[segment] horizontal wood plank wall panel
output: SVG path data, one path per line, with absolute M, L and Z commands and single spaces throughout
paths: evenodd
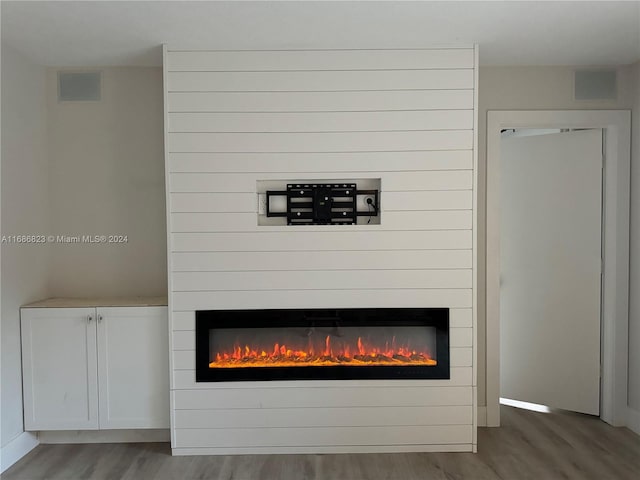
M 172 337 L 172 349 L 175 351 L 195 351 L 195 336 L 194 331 L 185 331 L 174 331 Z M 450 348 L 471 347 L 471 332 L 469 328 L 451 328 Z
M 194 447 L 198 446 L 221 447 L 252 446 L 278 446 L 313 445 L 329 446 L 340 445 L 422 444 L 427 443 L 451 444 L 469 443 L 472 431 L 471 425 L 429 426 L 369 427 L 323 427 L 244 429 L 175 429 L 176 447 Z
M 174 374 L 181 370 L 186 370 L 195 371 L 195 350 L 175 350 L 172 352 L 173 356 L 173 362 Z M 450 361 L 451 367 L 472 367 L 472 347 L 451 347 L 450 352 Z M 192 330 L 190 334 L 194 334 Z
M 410 150 L 451 150 L 472 148 L 473 138 L 473 130 L 423 130 L 419 131 L 386 131 L 310 133 L 306 132 L 290 133 L 244 133 L 172 132 L 168 134 L 167 144 L 169 153 L 182 152 L 323 152 L 395 151 Z
M 472 312 L 470 308 L 452 308 L 450 311 L 450 328 L 472 328 Z M 195 311 L 183 312 L 173 312 L 173 331 L 184 331 L 188 330 L 193 331 L 195 330 Z
M 193 331 L 174 331 L 172 335 L 172 349 L 175 351 L 187 350 L 191 351 L 195 350 L 195 336 Z M 450 348 L 468 347 L 472 347 L 472 329 L 468 328 L 450 328 Z
M 450 347 L 471 347 L 473 343 L 472 339 L 473 337 L 472 335 L 473 333 L 471 328 L 450 328 Z
M 429 387 L 467 386 L 471 384 L 472 378 L 472 367 L 456 367 L 452 369 L 450 380 L 433 380 L 429 381 Z M 174 389 L 190 389 L 194 390 L 205 389 L 211 389 L 209 385 L 195 382 L 195 370 L 175 370 L 173 374 Z M 396 388 L 392 384 L 385 388 Z M 306 387 L 299 386 L 301 390 Z
M 471 249 L 471 230 L 441 230 L 439 231 L 408 231 L 404 232 L 388 231 L 379 231 L 374 235 L 366 231 L 345 231 L 338 234 L 334 231 L 300 232 L 296 231 L 288 232 L 279 231 L 269 232 L 260 232 L 250 236 L 243 233 L 173 233 L 172 243 L 174 252 L 207 251 L 327 251 L 370 250 L 463 249 Z
M 195 350 L 173 350 L 173 365 L 174 371 L 185 370 L 195 371 Z M 471 367 L 471 347 L 451 347 L 450 352 L 450 362 L 452 367 Z M 193 330 L 187 335 L 192 335 L 194 334 Z M 397 386 L 394 382 L 393 386 Z
M 295 427 L 393 426 L 408 425 L 462 425 L 471 423 L 471 408 L 464 406 L 435 406 L 433 407 L 406 407 L 401 410 L 391 407 L 364 407 L 359 409 L 347 408 L 316 408 L 312 410 L 304 408 L 270 409 L 269 415 L 264 415 L 264 409 L 180 410 L 176 412 L 176 428 L 262 428 Z M 416 424 L 416 418 L 420 423 Z
M 472 328 L 473 324 L 472 319 L 472 310 L 469 308 L 464 309 L 458 308 L 451 308 L 450 311 L 450 328 Z
M 466 366 L 471 367 L 473 360 L 473 351 L 472 347 L 450 347 L 450 367 L 461 367 Z
M 411 223 L 412 230 L 463 230 L 472 228 L 471 210 L 455 210 L 435 211 L 392 211 L 384 213 L 384 223 L 380 225 L 341 226 L 341 231 L 362 231 L 403 230 Z M 200 232 L 268 232 L 282 231 L 282 226 L 257 226 L 255 213 L 226 213 L 186 212 L 172 214 L 173 231 L 177 233 Z M 302 226 L 296 226 L 296 231 L 309 231 L 318 230 L 316 226 Z M 385 262 L 385 258 L 378 258 L 377 262 Z M 326 226 L 325 230 L 331 230 L 331 226 Z
M 440 210 L 470 210 L 472 206 L 472 190 L 445 190 L 443 191 L 427 191 L 381 192 L 381 208 L 383 216 L 386 211 Z M 171 210 L 173 214 L 183 212 L 190 213 L 204 212 L 235 213 L 257 213 L 258 201 L 256 193 L 214 193 L 170 193 Z M 328 229 L 320 227 L 313 231 L 324 232 Z M 408 223 L 405 228 L 411 230 L 412 225 Z
M 293 271 L 285 273 L 264 271 L 258 272 L 176 272 L 173 277 L 173 292 L 243 290 L 322 290 L 328 285 L 335 289 L 394 289 L 417 288 L 471 288 L 471 269 L 460 269 L 458 270 L 390 270 L 379 272 L 369 270 L 365 271 L 343 271 L 338 274 L 328 271 Z
M 246 309 L 319 308 L 327 308 L 327 299 L 331 299 L 332 308 L 424 308 L 425 305 L 442 308 L 461 307 L 472 307 L 472 289 L 459 289 L 445 289 L 343 290 L 326 289 L 317 291 L 295 290 L 287 291 L 277 290 L 266 292 L 252 291 L 198 292 L 174 292 L 172 300 L 174 311 L 225 309 Z
M 193 252 L 173 253 L 172 258 L 173 272 L 221 271 L 272 271 L 312 271 L 373 270 L 378 271 L 398 269 L 417 270 L 471 268 L 471 250 L 407 250 L 403 251 L 388 251 L 383 254 L 373 251 L 318 251 L 311 255 L 305 252 Z
M 172 352 L 173 358 L 173 368 L 174 372 L 180 370 L 195 370 L 195 350 L 176 350 Z M 195 335 L 195 331 L 190 331 L 190 334 Z
M 473 168 L 471 150 L 450 150 L 448 151 L 412 151 L 328 153 L 300 153 L 296 152 L 280 153 L 173 153 L 168 155 L 171 172 L 198 173 L 259 173 L 271 175 L 290 173 L 326 172 L 335 175 L 345 176 L 343 172 L 360 172 L 367 173 L 374 177 L 373 172 L 412 172 L 438 170 L 469 170 Z
M 201 173 L 171 173 L 171 191 L 175 193 L 201 192 L 238 193 L 256 193 L 256 180 L 273 180 L 273 189 L 281 188 L 282 183 L 289 181 L 303 180 L 332 181 L 347 180 L 351 178 L 364 177 L 356 172 L 348 172 L 342 173 L 342 179 L 328 179 L 326 173 L 318 173 L 312 172 L 295 174 L 290 173 L 262 174 L 251 173 L 247 174 Z M 445 170 L 440 171 L 385 173 L 384 188 L 385 192 L 394 191 L 463 190 L 470 190 L 472 186 L 472 170 Z M 366 174 L 372 178 L 380 178 L 380 174 L 376 175 Z
M 436 48 L 432 49 L 376 50 L 242 51 L 168 50 L 166 59 L 168 223 L 170 242 L 173 444 L 175 454 L 290 452 L 470 450 L 473 442 L 473 312 L 474 52 L 473 48 Z M 382 380 L 195 383 L 195 310 L 220 309 L 328 308 L 450 307 L 450 380 Z M 281 189 L 287 181 L 357 181 L 361 185 L 380 180 L 380 225 L 286 227 L 258 225 L 258 188 Z
M 214 192 L 210 193 L 170 193 L 171 213 L 182 212 L 190 213 L 199 212 L 225 212 L 234 213 L 249 212 L 257 214 L 257 193 L 223 193 Z
M 169 128 L 171 132 L 243 132 L 247 133 L 264 132 L 284 133 L 293 132 L 376 131 L 422 130 L 464 130 L 473 128 L 473 110 L 439 110 L 425 111 L 413 110 L 407 111 L 360 112 L 309 112 L 287 113 L 198 113 L 194 112 L 169 114 Z
M 172 71 L 284 71 L 309 70 L 313 71 L 326 70 L 380 70 L 469 68 L 473 66 L 473 48 L 435 48 L 429 49 L 382 50 L 324 50 L 302 51 L 298 50 L 240 51 L 174 50 L 169 58 L 168 69 Z
M 274 387 L 256 388 L 248 395 L 246 390 L 229 388 L 219 389 L 188 389 L 176 390 L 174 394 L 177 410 L 218 408 L 253 409 L 259 408 L 268 409 L 276 408 L 363 407 L 394 406 L 398 407 L 415 406 L 472 406 L 472 391 L 471 386 L 424 387 L 426 386 L 389 388 L 381 387 L 356 387 L 352 386 L 334 387 L 323 386 L 323 382 L 316 382 L 317 387 L 285 389 Z
M 308 394 L 313 394 L 320 383 L 314 380 L 302 380 L 293 382 L 284 381 L 269 381 L 257 382 L 253 381 L 231 382 L 218 382 L 210 383 L 204 387 L 200 384 L 195 388 L 182 388 L 173 390 L 187 390 L 191 391 L 200 390 L 222 390 L 231 389 L 237 392 L 243 391 L 243 395 L 249 394 L 253 389 L 274 388 L 280 389 L 284 395 L 289 391 L 296 390 L 308 390 Z M 369 389 L 374 388 L 426 388 L 443 386 L 452 387 L 457 385 L 445 385 L 446 380 L 398 380 L 352 380 L 348 381 L 336 380 L 322 380 L 320 385 L 326 388 L 340 388 L 344 387 Z M 184 373 L 176 371 L 175 373 Z M 457 378 L 461 378 L 460 374 Z
M 174 92 L 293 92 L 382 90 L 445 89 L 472 89 L 474 84 L 473 69 L 433 70 L 390 70 L 326 71 L 260 72 L 168 72 L 168 92 Z
M 473 104 L 473 89 L 458 89 L 456 90 L 413 90 L 306 92 L 172 92 L 168 94 L 168 113 L 179 112 L 335 112 L 436 110 L 464 110 Z
M 382 192 L 381 205 L 384 201 L 383 213 L 387 211 L 443 210 L 471 210 L 472 206 L 473 196 L 472 190 L 458 190 L 456 191 L 416 191 L 394 192 Z

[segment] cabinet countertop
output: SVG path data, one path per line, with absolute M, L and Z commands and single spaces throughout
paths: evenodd
M 124 297 L 102 298 L 65 298 L 59 297 L 51 298 L 23 305 L 22 308 L 80 308 L 103 307 L 132 307 L 155 306 L 167 306 L 167 296 L 160 296 L 158 297 Z

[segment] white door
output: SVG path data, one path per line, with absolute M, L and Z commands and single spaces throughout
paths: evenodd
M 595 415 L 599 415 L 600 375 L 601 229 L 602 182 L 602 130 L 586 130 L 533 136 L 503 138 L 501 153 L 501 237 L 500 241 L 501 283 L 500 297 L 501 397 L 550 406 Z
M 25 424 L 25 430 L 85 430 L 98 428 L 96 352 L 96 329 L 95 310 L 91 308 L 32 308 L 21 310 L 21 332 L 23 355 L 23 377 Z
M 99 424 L 101 429 L 169 428 L 169 352 L 167 307 L 105 307 L 97 309 L 98 325 Z

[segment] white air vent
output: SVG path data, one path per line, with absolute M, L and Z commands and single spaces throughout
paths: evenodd
M 101 98 L 101 72 L 58 72 L 58 101 L 62 102 L 75 101 L 99 101 Z
M 604 70 L 579 70 L 575 72 L 574 91 L 574 96 L 575 100 L 615 100 L 617 97 L 617 86 L 616 71 L 611 69 L 609 70 Z

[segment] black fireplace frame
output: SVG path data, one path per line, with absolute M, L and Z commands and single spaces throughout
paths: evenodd
M 450 379 L 449 324 L 449 308 L 403 308 L 365 309 L 306 309 L 266 310 L 210 310 L 196 311 L 196 382 L 266 381 L 287 380 L 417 379 Z M 286 327 L 333 327 L 338 326 L 417 326 L 434 327 L 436 331 L 436 353 L 437 365 L 433 366 L 404 365 L 400 366 L 320 366 L 276 367 L 210 368 L 209 330 L 217 328 L 259 328 Z

